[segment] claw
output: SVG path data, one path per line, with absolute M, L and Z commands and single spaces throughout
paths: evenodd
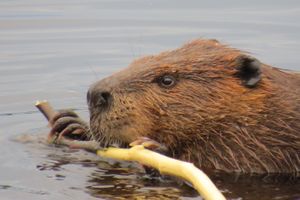
M 151 140 L 153 141 L 147 141 L 142 144 L 145 148 L 150 149 L 155 149 L 160 148 L 161 144 L 158 143 L 158 142 Z
M 168 151 L 166 146 L 161 144 L 158 142 L 149 138 L 145 137 L 141 137 L 129 144 L 129 146 L 143 145 L 145 148 L 161 153 L 166 154 Z
M 85 134 L 85 131 L 80 124 L 71 124 L 67 126 L 59 135 L 57 139 L 58 140 L 60 140 L 62 137 L 74 139 L 77 137 L 81 137 L 84 132 Z
M 151 139 L 146 137 L 139 137 L 138 139 L 129 144 L 129 146 L 133 147 L 131 146 L 144 145 L 142 144 L 148 141 L 151 141 Z
M 50 124 L 54 124 L 58 119 L 65 117 L 69 117 L 78 118 L 78 116 L 74 111 L 70 110 L 62 110 L 56 114 L 50 121 Z
M 75 112 L 68 110 L 62 110 L 54 116 L 52 120 L 51 119 L 50 124 L 52 124 L 52 128 L 48 136 L 48 140 L 52 143 L 56 143 L 63 138 L 65 139 L 80 140 L 87 140 L 88 138 L 86 133 L 87 133 L 89 129 L 87 124 L 79 118 L 77 114 Z
M 53 124 L 53 126 L 52 130 L 55 132 L 60 132 L 64 130 L 67 126 L 74 123 L 78 123 L 78 118 L 70 117 L 63 117 L 61 118 L 60 118 L 54 122 L 56 123 Z

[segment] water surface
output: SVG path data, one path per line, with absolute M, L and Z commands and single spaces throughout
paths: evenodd
M 85 100 L 86 92 L 90 84 L 128 65 L 133 59 L 146 55 L 177 47 L 186 42 L 196 38 L 215 38 L 225 43 L 249 52 L 263 62 L 286 69 L 299 70 L 300 56 L 300 4 L 298 0 L 278 1 L 237 1 L 182 1 L 96 0 L 79 1 L 55 0 L 36 1 L 32 0 L 1 0 L 0 5 L 0 153 L 0 199 L 26 199 L 30 200 L 51 199 L 115 199 L 122 198 L 133 199 L 138 197 L 142 199 L 200 199 L 193 190 L 172 182 L 163 183 L 148 179 L 138 167 L 132 164 L 101 160 L 95 156 L 85 152 L 44 145 L 42 137 L 47 133 L 46 121 L 33 106 L 36 99 L 47 99 L 57 108 L 75 108 L 83 118 L 89 119 Z M 286 180 L 275 181 L 268 178 L 256 178 L 230 177 L 219 175 L 213 179 L 227 197 L 234 199 L 296 199 L 300 197 L 300 184 Z M 34 142 L 23 143 L 15 142 L 15 138 L 21 137 L 25 140 L 24 135 L 32 136 L 29 140 L 36 138 Z

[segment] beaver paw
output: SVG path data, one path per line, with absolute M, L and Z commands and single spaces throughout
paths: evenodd
M 134 141 L 135 142 L 130 143 L 130 146 L 142 145 L 145 148 L 162 154 L 167 155 L 168 151 L 166 146 L 156 141 L 146 137 L 141 137 Z M 147 175 L 148 175 L 152 178 L 162 177 L 158 170 L 154 169 L 154 168 L 143 165 L 143 167 Z
M 131 143 L 130 142 L 130 146 L 142 145 L 144 148 L 160 153 L 166 155 L 168 151 L 167 152 L 167 147 L 164 145 L 156 141 L 146 137 L 139 137 L 138 139 Z
M 52 124 L 52 128 L 49 134 L 49 138 L 54 138 L 54 142 L 58 141 L 63 137 L 70 139 L 77 140 L 88 140 L 87 134 L 89 131 L 89 126 L 85 122 L 80 119 L 76 113 L 70 110 L 61 110 L 50 120 L 50 124 Z
M 130 143 L 130 146 L 143 145 L 144 148 L 160 153 L 164 155 L 170 156 L 170 154 L 166 146 L 156 141 L 146 137 L 141 137 L 134 141 L 135 142 Z M 150 167 L 143 165 L 145 172 L 148 175 L 152 178 L 159 178 L 161 182 L 162 181 L 174 181 L 178 184 L 181 185 L 185 185 L 191 188 L 193 188 L 192 184 L 190 184 L 190 183 L 174 177 L 163 176 L 159 171 L 151 167 Z

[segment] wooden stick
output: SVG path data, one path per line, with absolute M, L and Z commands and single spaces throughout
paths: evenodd
M 55 116 L 56 112 L 48 102 L 49 101 L 44 100 L 42 101 L 36 101 L 35 105 L 39 110 L 46 118 L 49 122 L 50 122 L 53 117 Z
M 123 149 L 110 147 L 104 150 L 98 150 L 97 155 L 110 158 L 121 160 L 131 161 L 135 161 L 147 166 L 157 169 L 161 174 L 164 174 L 178 177 L 186 181 L 190 182 L 203 198 L 207 200 L 225 200 L 225 198 L 221 192 L 217 188 L 205 173 L 196 167 L 192 163 L 186 162 L 171 158 L 155 152 L 145 149 L 143 145 L 132 146 L 130 149 Z
M 101 149 L 98 143 L 94 141 L 82 141 L 72 140 L 61 137 L 59 141 L 56 141 L 56 144 L 60 144 L 65 145 L 72 147 L 80 148 L 96 152 L 100 156 L 114 159 L 130 161 L 135 161 L 147 166 L 152 167 L 158 170 L 161 174 L 165 174 L 175 176 L 192 183 L 194 187 L 204 199 L 209 200 L 225 200 L 225 198 L 221 192 L 217 188 L 209 178 L 206 174 L 196 167 L 191 163 L 186 162 L 174 159 L 149 150 L 145 149 L 143 145 L 137 145 L 129 149 L 125 149 L 110 147 L 105 149 Z M 44 115 L 50 121 L 55 114 L 54 110 L 47 101 L 37 101 L 36 106 Z

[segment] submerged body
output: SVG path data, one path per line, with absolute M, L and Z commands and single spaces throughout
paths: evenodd
M 129 67 L 92 85 L 88 93 L 88 101 L 90 112 L 90 128 L 86 127 L 78 120 L 62 117 L 55 122 L 61 126 L 59 132 L 71 133 L 74 128 L 66 128 L 71 126 L 83 129 L 104 146 L 115 145 L 125 146 L 142 137 L 147 137 L 163 145 L 170 156 L 183 160 L 192 162 L 203 169 L 215 169 L 228 172 L 263 173 L 288 173 L 298 176 L 300 171 L 300 74 L 285 72 L 264 64 L 240 51 L 221 44 L 215 40 L 196 40 L 178 49 L 162 53 L 156 56 L 145 57 L 133 62 Z

